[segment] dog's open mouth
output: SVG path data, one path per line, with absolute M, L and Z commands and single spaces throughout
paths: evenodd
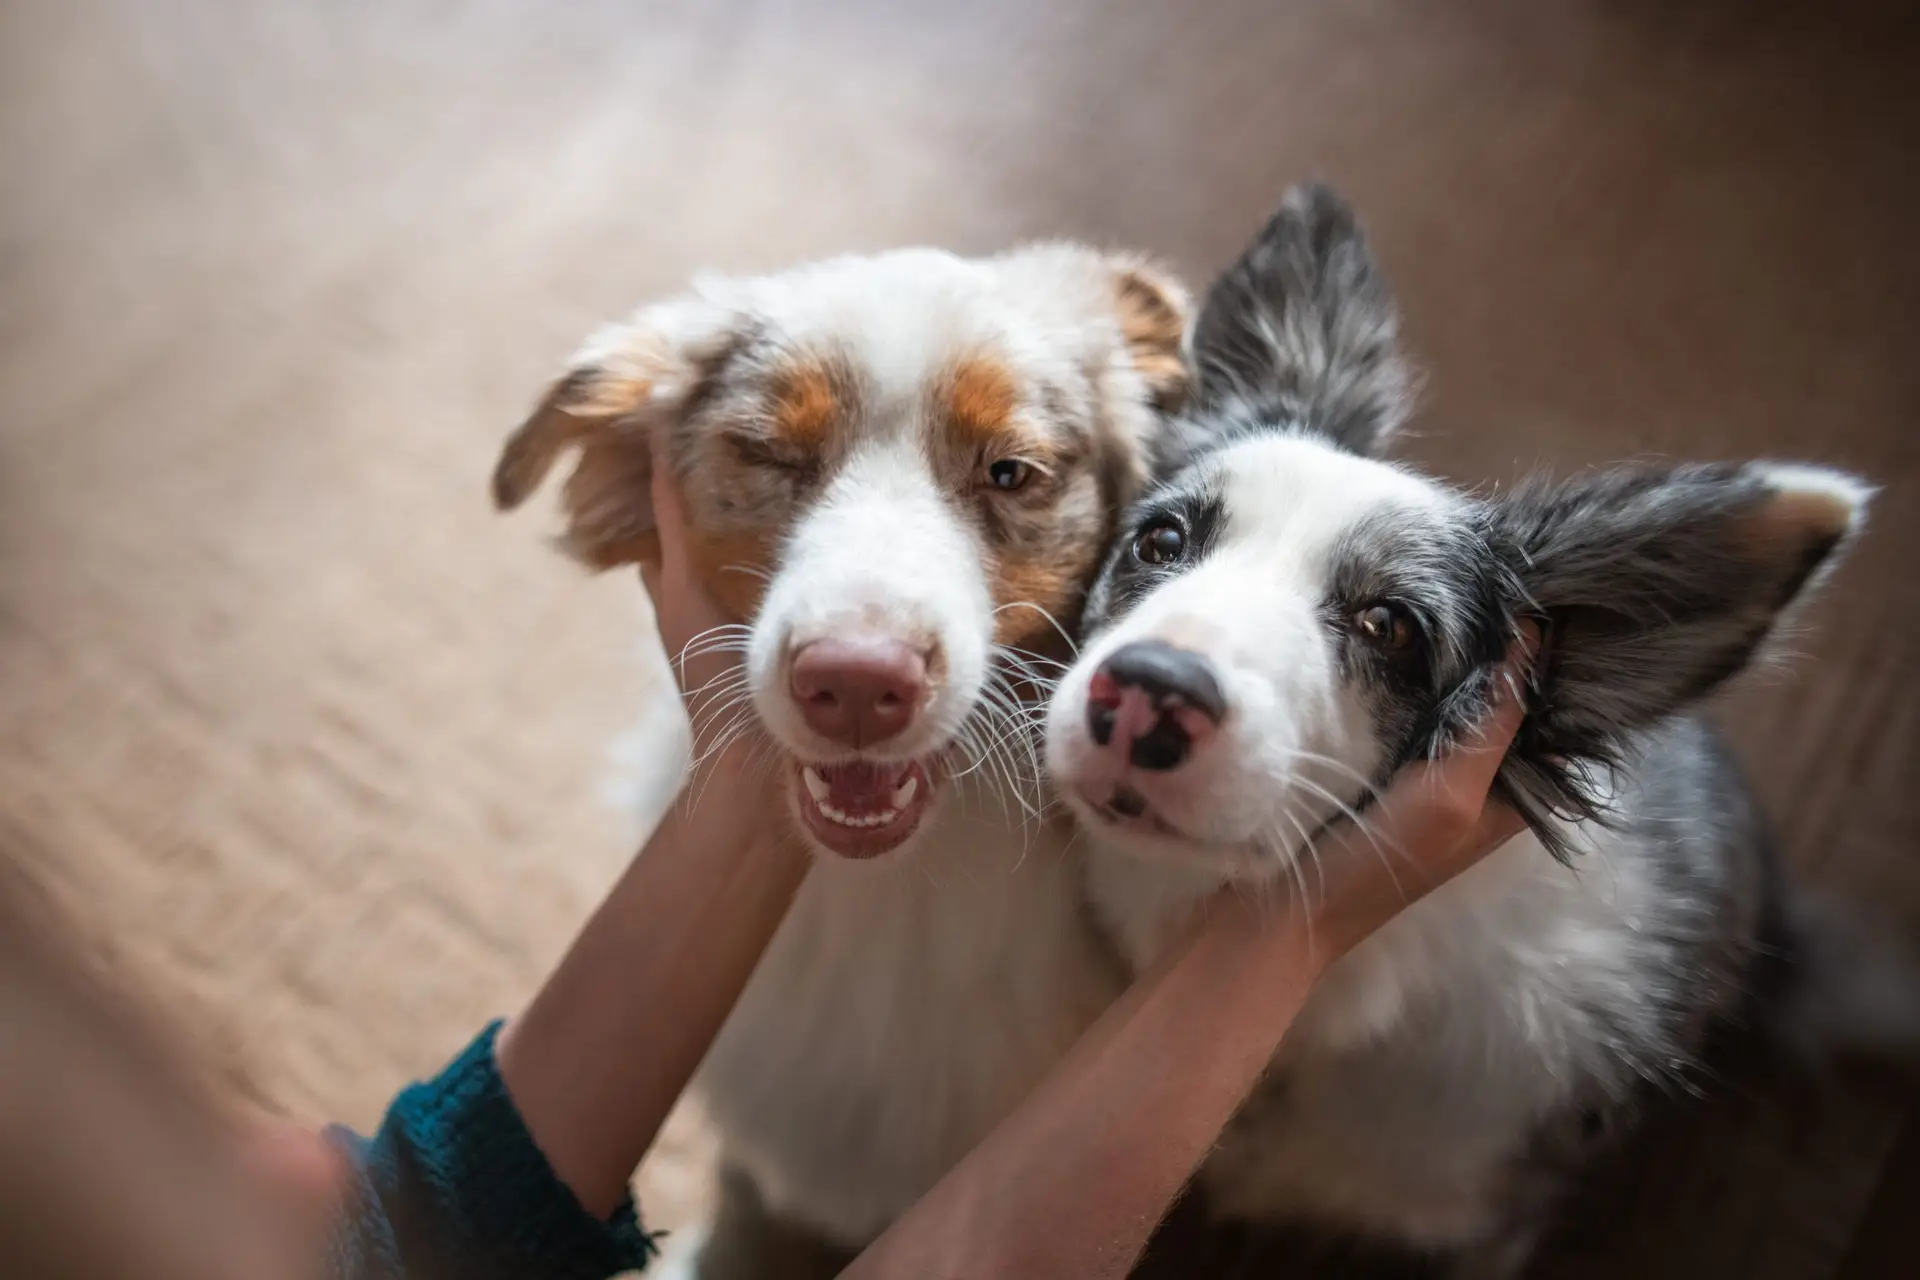
M 800 766 L 796 772 L 796 802 L 811 835 L 828 850 L 845 857 L 860 859 L 876 857 L 898 847 L 913 833 L 930 803 L 933 788 L 929 774 L 920 762 L 884 762 L 858 760 L 839 763 Z

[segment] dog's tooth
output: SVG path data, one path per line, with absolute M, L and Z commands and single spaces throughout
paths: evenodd
M 890 798 L 892 807 L 896 813 L 906 807 L 912 800 L 917 792 L 918 782 L 918 776 L 910 774 L 893 792 Z
M 898 818 L 903 810 L 899 807 L 893 807 L 883 812 L 856 815 L 833 806 L 823 798 L 818 798 L 817 807 L 820 813 L 835 824 L 856 829 L 886 826 Z M 810 792 L 814 789 L 809 785 Z
M 823 806 L 831 792 L 829 785 L 812 766 L 807 766 L 802 769 L 803 781 L 810 795 L 815 802 Z

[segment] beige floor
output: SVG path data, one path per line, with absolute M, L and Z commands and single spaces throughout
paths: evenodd
M 707 266 L 754 269 L 832 251 L 920 241 L 977 249 L 1048 233 L 1152 246 L 1198 274 L 1232 251 L 1286 180 L 1322 173 L 1341 183 L 1369 217 L 1430 376 L 1420 456 L 1468 479 L 1629 454 L 1802 456 L 1851 465 L 1885 484 L 1871 538 L 1794 643 L 1806 660 L 1737 696 L 1729 717 L 1805 868 L 1901 907 L 1920 905 L 1916 545 L 1920 532 L 1920 269 L 1913 26 L 1864 17 L 1798 21 L 1768 6 L 1569 3 L 1099 5 L 1096 0 L 669 4 L 236 0 L 14 0 L 0 9 L 0 839 L 83 909 L 123 963 L 218 1027 L 212 1051 L 292 1112 L 371 1122 L 383 1098 L 524 995 L 627 853 L 626 834 L 598 797 L 607 741 L 634 717 L 648 686 L 635 586 L 582 580 L 541 545 L 541 519 L 492 517 L 483 485 L 497 441 L 559 358 L 591 326 Z M 1829 1275 L 1891 1142 L 1898 1108 L 1883 1098 L 1856 1116 L 1818 1195 L 1747 1215 L 1767 1275 Z M 643 1183 L 656 1222 L 683 1221 L 698 1193 L 699 1134 L 688 1124 Z

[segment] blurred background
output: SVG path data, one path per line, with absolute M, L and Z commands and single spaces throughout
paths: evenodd
M 1197 281 L 1237 249 L 1289 181 L 1325 176 L 1354 199 L 1404 304 L 1411 348 L 1429 375 L 1412 455 L 1470 482 L 1630 455 L 1804 457 L 1851 467 L 1884 484 L 1869 538 L 1795 638 L 1793 671 L 1748 681 L 1724 713 L 1805 871 L 1920 921 L 1920 592 L 1915 586 L 1920 408 L 1920 95 L 1913 5 L 1484 0 L 1099 4 L 1096 0 L 572 2 L 345 0 L 9 0 L 0 7 L 0 846 L 88 923 L 98 952 L 207 1031 L 204 1051 L 231 1086 L 294 1116 L 372 1124 L 386 1098 L 526 996 L 632 849 L 631 832 L 602 799 L 607 743 L 636 718 L 655 675 L 633 580 L 587 581 L 544 545 L 541 519 L 493 517 L 484 484 L 500 439 L 587 330 L 709 267 L 756 271 L 827 253 L 925 241 L 972 252 L 1058 235 L 1154 249 Z M 1889 1207 L 1920 1201 L 1920 1153 L 1901 1082 L 1871 1074 L 1815 1098 L 1737 1108 L 1680 1144 L 1636 1207 L 1639 1257 L 1695 1257 L 1698 1275 L 1830 1276 L 1886 1246 Z M 704 1195 L 704 1137 L 688 1114 L 640 1184 L 651 1226 L 685 1223 Z

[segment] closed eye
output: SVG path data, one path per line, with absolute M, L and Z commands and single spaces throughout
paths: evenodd
M 749 434 L 730 434 L 727 438 L 728 444 L 739 460 L 747 465 L 783 471 L 799 475 L 811 475 L 817 466 L 817 460 L 807 451 L 796 448 L 786 442 Z

